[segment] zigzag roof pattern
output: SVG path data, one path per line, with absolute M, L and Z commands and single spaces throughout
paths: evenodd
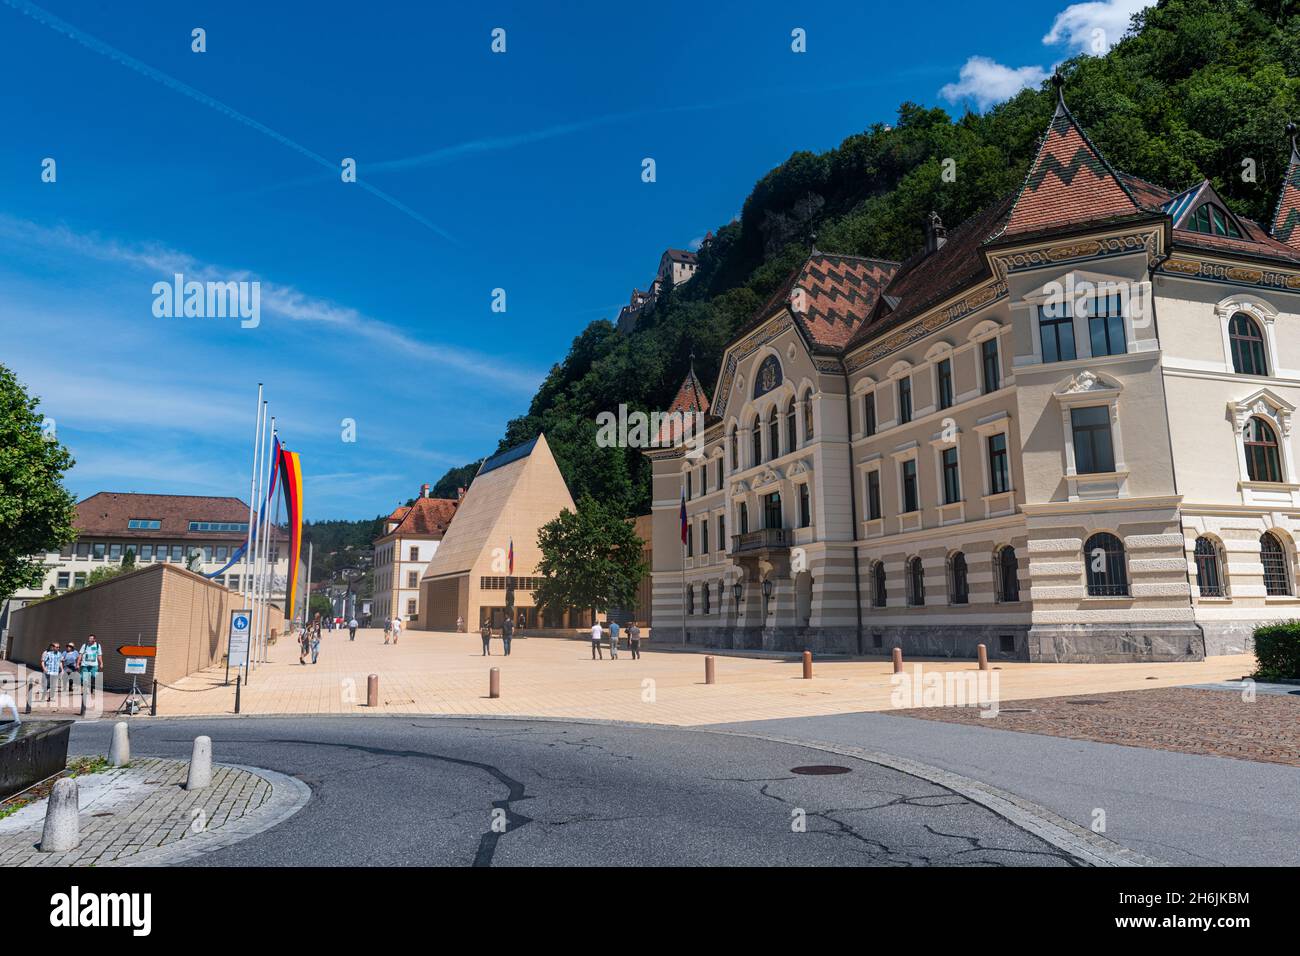
M 1288 124 L 1287 130 L 1291 139 L 1291 154 L 1271 226 L 1271 234 L 1274 239 L 1300 252 L 1300 150 L 1297 146 L 1297 137 L 1296 124 Z

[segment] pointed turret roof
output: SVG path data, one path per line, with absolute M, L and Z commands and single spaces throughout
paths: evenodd
M 1297 146 L 1297 128 L 1295 123 L 1289 123 L 1286 128 L 1291 140 L 1291 155 L 1280 193 L 1278 203 L 1272 221 L 1271 234 L 1273 238 L 1293 249 L 1300 250 L 1300 150 Z
M 1058 72 L 1052 80 L 1057 90 L 1057 104 L 1055 112 L 1005 225 L 991 239 L 1016 237 L 1092 222 L 1147 214 L 1120 177 L 1090 141 L 1066 105 L 1062 92 L 1064 81 Z

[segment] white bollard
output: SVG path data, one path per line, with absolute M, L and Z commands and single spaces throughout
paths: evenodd
M 195 738 L 185 788 L 189 791 L 200 789 L 209 785 L 212 777 L 212 745 L 211 738 L 207 736 L 199 736 Z
M 127 722 L 119 722 L 114 724 L 108 758 L 110 764 L 114 767 L 121 767 L 128 763 L 130 759 L 129 731 Z
M 49 797 L 40 847 L 40 852 L 62 852 L 76 849 L 79 845 L 79 790 L 77 782 L 71 778 L 61 778 L 55 782 Z

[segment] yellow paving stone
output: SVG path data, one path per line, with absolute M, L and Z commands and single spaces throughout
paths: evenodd
M 348 641 L 346 631 L 325 633 L 318 665 L 299 665 L 296 646 L 282 641 L 270 649 L 271 661 L 256 668 L 242 694 L 242 714 L 468 714 L 592 718 L 687 726 L 726 722 L 892 709 L 891 662 L 881 659 L 817 660 L 813 681 L 802 681 L 800 661 L 725 656 L 717 652 L 717 684 L 705 685 L 703 654 L 655 650 L 652 641 L 644 642 L 640 661 L 621 649 L 618 660 L 591 660 L 587 639 L 516 638 L 509 659 L 500 654 L 500 640 L 493 641 L 494 656 L 483 658 L 478 635 L 411 631 L 396 645 L 383 645 L 381 630 L 360 630 L 355 642 Z M 1253 655 L 1239 655 L 1196 662 L 1132 664 L 1038 664 L 994 661 L 1001 701 L 1204 683 L 1243 676 L 1254 669 Z M 162 716 L 233 714 L 234 686 L 223 687 L 224 666 L 193 674 L 158 694 Z M 908 659 L 907 673 L 919 662 L 924 673 L 977 670 L 975 661 Z M 380 706 L 366 707 L 367 676 L 379 674 Z M 502 697 L 488 699 L 489 668 L 501 669 Z

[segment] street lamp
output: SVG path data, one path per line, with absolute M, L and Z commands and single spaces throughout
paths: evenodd
M 739 579 L 733 584 L 732 589 L 736 605 L 736 609 L 738 613 L 743 593 L 743 585 Z
M 762 583 L 762 592 L 764 600 L 764 613 L 766 617 L 768 612 L 768 608 L 773 588 L 773 584 L 770 578 L 765 578 Z

